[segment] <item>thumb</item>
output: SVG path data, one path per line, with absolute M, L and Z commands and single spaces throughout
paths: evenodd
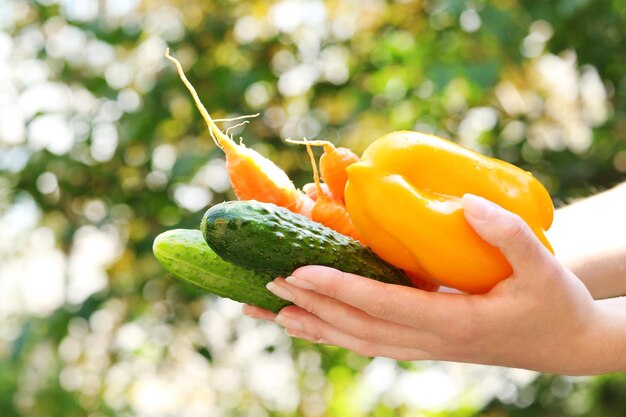
M 482 197 L 466 193 L 461 199 L 466 220 L 480 237 L 488 243 L 498 248 L 508 260 L 514 272 L 538 274 L 545 270 L 545 268 L 552 265 L 552 255 L 535 235 L 525 221 L 519 216 Z

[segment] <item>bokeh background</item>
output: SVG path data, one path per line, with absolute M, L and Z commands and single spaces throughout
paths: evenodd
M 225 172 L 222 152 L 215 147 L 188 94 L 163 52 L 168 47 L 179 58 L 207 108 L 218 118 L 260 113 L 256 119 L 230 131 L 287 171 L 298 187 L 311 180 L 311 168 L 304 149 L 285 143 L 283 138 L 324 138 L 360 152 L 376 137 L 398 128 L 432 132 L 532 171 L 549 189 L 557 206 L 623 181 L 626 171 L 626 0 L 385 1 L 381 0 L 0 0 L 0 416 L 187 416 L 491 416 L 626 416 L 626 379 L 622 374 L 572 378 L 484 366 L 364 358 L 338 348 L 319 346 L 288 338 L 277 326 L 243 317 L 237 303 L 212 296 L 173 280 L 154 260 L 150 247 L 156 234 L 174 227 L 195 228 L 208 205 L 234 198 Z

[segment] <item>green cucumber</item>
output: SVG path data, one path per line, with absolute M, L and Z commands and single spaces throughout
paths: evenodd
M 300 266 L 315 264 L 329 266 L 345 272 L 357 274 L 388 283 L 413 286 L 410 279 L 399 269 L 382 260 L 374 252 L 357 241 L 287 209 L 273 204 L 250 200 L 223 202 L 208 209 L 203 217 L 200 228 L 207 243 L 220 257 L 237 265 L 268 273 L 274 276 L 287 276 Z
M 276 313 L 283 307 L 291 304 L 275 296 L 264 287 L 277 276 L 266 272 L 261 272 L 240 267 L 222 259 L 208 246 L 199 230 L 176 229 L 164 232 L 157 236 L 153 244 L 153 252 L 158 261 L 175 277 L 219 296 L 232 299 L 236 301 L 260 307 Z

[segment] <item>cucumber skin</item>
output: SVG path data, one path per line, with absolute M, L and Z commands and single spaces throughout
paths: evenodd
M 306 217 L 270 203 L 248 200 L 246 201 L 229 201 L 218 204 L 208 209 L 203 216 L 200 228 L 207 243 L 220 257 L 237 265 L 269 273 L 274 276 L 287 276 L 300 266 L 316 264 L 327 266 L 387 283 L 414 287 L 411 281 L 401 270 L 382 260 L 374 252 L 357 241 L 322 225 Z
M 260 272 L 240 267 L 222 259 L 208 246 L 199 230 L 177 229 L 161 233 L 155 239 L 153 245 L 153 253 L 162 266 L 175 277 L 219 296 L 266 309 L 275 313 L 290 303 L 277 297 L 267 290 L 265 285 L 276 277 L 266 272 Z

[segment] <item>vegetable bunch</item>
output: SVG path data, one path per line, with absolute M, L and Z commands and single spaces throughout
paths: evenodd
M 471 293 L 485 293 L 512 272 L 501 252 L 480 239 L 464 220 L 460 199 L 465 192 L 482 196 L 521 216 L 547 248 L 552 249 L 544 234 L 552 222 L 553 206 L 549 194 L 540 182 L 530 174 L 508 163 L 476 153 L 439 137 L 409 131 L 393 132 L 372 142 L 360 158 L 349 149 L 338 147 L 327 141 L 318 140 L 288 141 L 306 146 L 313 167 L 314 181 L 298 189 L 284 172 L 270 160 L 242 144 L 238 144 L 221 131 L 202 104 L 195 90 L 186 77 L 179 62 L 166 52 L 166 57 L 175 64 L 181 79 L 188 89 L 204 119 L 215 142 L 225 152 L 227 172 L 237 199 L 275 205 L 320 224 L 367 247 L 385 262 L 403 271 L 417 288 L 433 290 L 443 285 Z M 319 171 L 310 146 L 323 146 Z M 341 270 L 342 263 L 334 265 Z

